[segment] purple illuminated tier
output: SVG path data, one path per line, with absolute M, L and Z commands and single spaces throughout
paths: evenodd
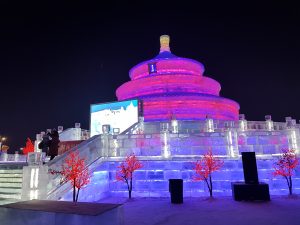
M 220 83 L 210 78 L 203 76 L 204 71 L 204 67 L 200 62 L 190 59 L 178 57 L 171 53 L 169 46 L 169 36 L 164 35 L 160 37 L 161 47 L 159 55 L 152 59 L 141 63 L 132 68 L 129 73 L 131 81 L 125 83 L 118 88 L 116 92 L 118 100 L 137 99 L 143 100 L 144 112 L 145 121 L 152 121 L 167 120 L 173 117 L 180 120 L 201 120 L 207 117 L 222 120 L 238 120 L 239 110 L 239 104 L 234 101 L 218 96 L 221 89 Z

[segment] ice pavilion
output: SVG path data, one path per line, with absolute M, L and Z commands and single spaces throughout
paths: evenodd
M 207 117 L 219 120 L 238 120 L 239 106 L 236 102 L 219 96 L 221 88 L 220 84 L 216 81 L 203 75 L 205 69 L 201 63 L 195 60 L 179 57 L 171 53 L 169 45 L 170 39 L 168 35 L 162 35 L 160 38 L 160 53 L 153 59 L 140 63 L 132 68 L 129 72 L 131 81 L 127 82 L 118 88 L 116 92 L 119 101 L 124 100 L 137 98 L 143 101 L 143 113 L 145 121 L 157 121 L 168 120 L 172 117 L 181 120 L 195 120 L 204 119 Z
M 82 200 L 97 200 L 107 195 L 120 196 L 127 196 L 125 184 L 115 182 L 115 175 L 117 167 L 127 154 L 134 153 L 142 160 L 144 167 L 135 173 L 133 196 L 169 196 L 168 187 L 168 178 L 182 178 L 184 182 L 184 196 L 196 196 L 207 195 L 205 184 L 192 181 L 193 171 L 193 162 L 200 158 L 210 147 L 214 154 L 224 159 L 223 169 L 213 174 L 215 195 L 231 195 L 231 182 L 243 180 L 242 163 L 240 159 L 241 152 L 246 151 L 256 152 L 259 179 L 269 184 L 271 194 L 283 194 L 288 192 L 284 179 L 272 177 L 272 168 L 275 158 L 280 154 L 282 149 L 293 148 L 299 155 L 299 126 L 293 118 L 287 117 L 285 122 L 273 122 L 270 115 L 265 116 L 265 121 L 247 121 L 244 115 L 239 115 L 239 104 L 231 100 L 219 96 L 220 84 L 216 81 L 203 75 L 204 66 L 195 60 L 178 57 L 171 53 L 169 46 L 169 36 L 165 35 L 160 37 L 161 44 L 160 53 L 154 58 L 134 66 L 129 73 L 131 80 L 120 86 L 116 92 L 119 101 L 131 99 L 143 100 L 143 116 L 136 124 L 120 134 L 103 134 L 94 136 L 77 147 L 83 156 L 88 156 L 87 161 L 93 174 L 93 182 L 83 191 Z M 69 188 L 57 187 L 57 179 L 50 181 L 48 198 L 53 199 L 61 198 L 66 199 L 70 198 Z M 295 194 L 300 192 L 300 173 L 298 169 L 294 181 Z M 50 168 L 56 168 L 62 164 L 65 155 L 62 155 L 49 164 Z
M 273 122 L 270 115 L 265 116 L 265 121 L 247 121 L 244 115 L 239 115 L 239 104 L 231 100 L 219 96 L 220 84 L 216 81 L 203 75 L 205 66 L 195 60 L 179 57 L 171 53 L 169 46 L 169 36 L 163 35 L 160 39 L 161 44 L 160 53 L 154 58 L 134 66 L 129 73 L 131 80 L 118 88 L 116 94 L 119 101 L 131 99 L 138 99 L 143 101 L 143 115 L 137 122 L 121 133 L 106 133 L 95 135 L 69 151 L 79 151 L 80 155 L 85 158 L 88 167 L 92 174 L 92 182 L 81 192 L 80 201 L 95 201 L 107 196 L 127 196 L 127 188 L 124 183 L 116 182 L 115 177 L 117 167 L 126 156 L 133 153 L 141 160 L 144 166 L 134 174 L 134 183 L 133 196 L 147 196 L 152 197 L 169 196 L 168 179 L 173 178 L 181 178 L 184 182 L 184 196 L 203 196 L 208 194 L 204 183 L 191 181 L 194 173 L 192 164 L 203 155 L 210 148 L 215 156 L 224 159 L 224 165 L 221 170 L 213 174 L 214 195 L 231 195 L 231 182 L 243 180 L 243 174 L 241 158 L 241 152 L 248 151 L 255 152 L 257 157 L 257 164 L 260 181 L 268 182 L 270 189 L 272 195 L 289 193 L 284 179 L 272 176 L 274 160 L 280 154 L 282 149 L 293 148 L 299 155 L 299 126 L 294 119 L 287 117 L 285 122 Z M 42 188 L 47 187 L 47 199 L 71 199 L 71 189 L 69 184 L 60 184 L 60 178 L 52 176 Z M 48 164 L 50 169 L 59 169 L 68 153 L 66 152 L 56 158 Z M 294 179 L 294 193 L 300 193 L 300 170 L 297 169 Z M 61 135 L 67 135 L 62 131 Z

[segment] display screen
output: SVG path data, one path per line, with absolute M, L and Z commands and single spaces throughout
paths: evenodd
M 103 125 L 110 125 L 109 126 L 109 133 L 111 133 L 115 130 L 117 130 L 121 133 L 128 128 L 134 124 L 138 122 L 138 111 L 139 113 L 138 106 L 138 100 L 128 100 L 126 101 L 117 102 L 98 104 L 92 104 L 90 108 L 91 115 L 90 120 L 90 131 L 91 137 L 95 135 L 102 134 L 108 130 L 106 126 L 105 126 L 103 130 Z

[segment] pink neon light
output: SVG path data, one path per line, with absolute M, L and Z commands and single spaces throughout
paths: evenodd
M 204 119 L 208 116 L 214 119 L 225 120 L 238 120 L 239 109 L 239 105 L 235 102 L 228 99 L 216 97 L 200 96 L 179 96 L 173 97 L 167 96 L 169 97 L 150 98 L 144 99 L 144 115 L 145 121 L 156 120 L 169 120 L 171 115 L 175 115 L 176 118 L 180 120 L 199 120 Z
M 143 109 L 145 121 L 169 120 L 171 115 L 175 115 L 176 119 L 183 120 L 200 120 L 204 119 L 208 116 L 213 119 L 226 120 L 238 120 L 239 110 L 239 104 L 231 100 L 224 98 L 218 96 L 221 89 L 220 83 L 210 78 L 203 76 L 204 66 L 200 63 L 194 60 L 177 57 L 171 54 L 165 54 L 163 51 L 159 56 L 151 60 L 143 62 L 137 65 L 130 70 L 131 81 L 125 83 L 116 90 L 117 100 L 123 100 L 137 98 L 143 100 Z M 148 67 L 149 63 L 156 63 L 156 72 L 149 74 Z M 168 39 L 166 36 L 165 44 L 168 46 Z
M 150 95 L 179 93 L 184 94 L 196 93 L 201 94 L 207 94 L 214 95 L 218 96 L 221 88 L 219 83 L 212 79 L 205 77 L 202 78 L 198 76 L 178 75 L 164 75 L 160 76 L 152 76 L 147 78 L 131 81 L 124 84 L 117 89 L 116 93 L 118 100 L 123 100 L 132 98 L 136 98 L 140 96 L 146 96 Z
M 157 75 L 173 73 L 185 74 L 189 75 L 202 76 L 202 75 L 204 71 L 204 66 L 198 62 L 197 62 L 193 60 L 189 60 L 182 58 L 175 58 L 173 59 L 167 59 L 153 60 L 147 61 L 142 64 L 140 64 L 130 70 L 130 76 L 132 80 L 134 80 L 149 76 L 148 65 L 148 63 L 152 62 L 156 62 L 157 71 Z

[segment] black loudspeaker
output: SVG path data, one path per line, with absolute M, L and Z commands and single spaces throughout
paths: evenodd
M 169 179 L 169 191 L 171 195 L 171 203 L 173 203 L 178 204 L 183 203 L 183 180 L 181 179 Z
M 242 152 L 242 159 L 244 175 L 244 179 L 246 184 L 258 184 L 258 177 L 257 166 L 256 161 L 255 152 Z
M 242 182 L 234 182 L 236 183 L 232 183 L 232 192 L 234 200 L 239 201 L 243 200 L 250 201 L 256 200 L 265 201 L 270 201 L 269 187 L 268 184 L 264 183 L 254 184 L 246 184 Z
M 232 183 L 232 192 L 233 196 L 236 201 L 247 200 L 256 200 L 269 201 L 270 199 L 269 188 L 268 184 L 264 183 L 259 183 L 258 180 L 258 175 L 256 161 L 255 152 L 242 152 L 242 158 L 245 182 L 236 182 Z

